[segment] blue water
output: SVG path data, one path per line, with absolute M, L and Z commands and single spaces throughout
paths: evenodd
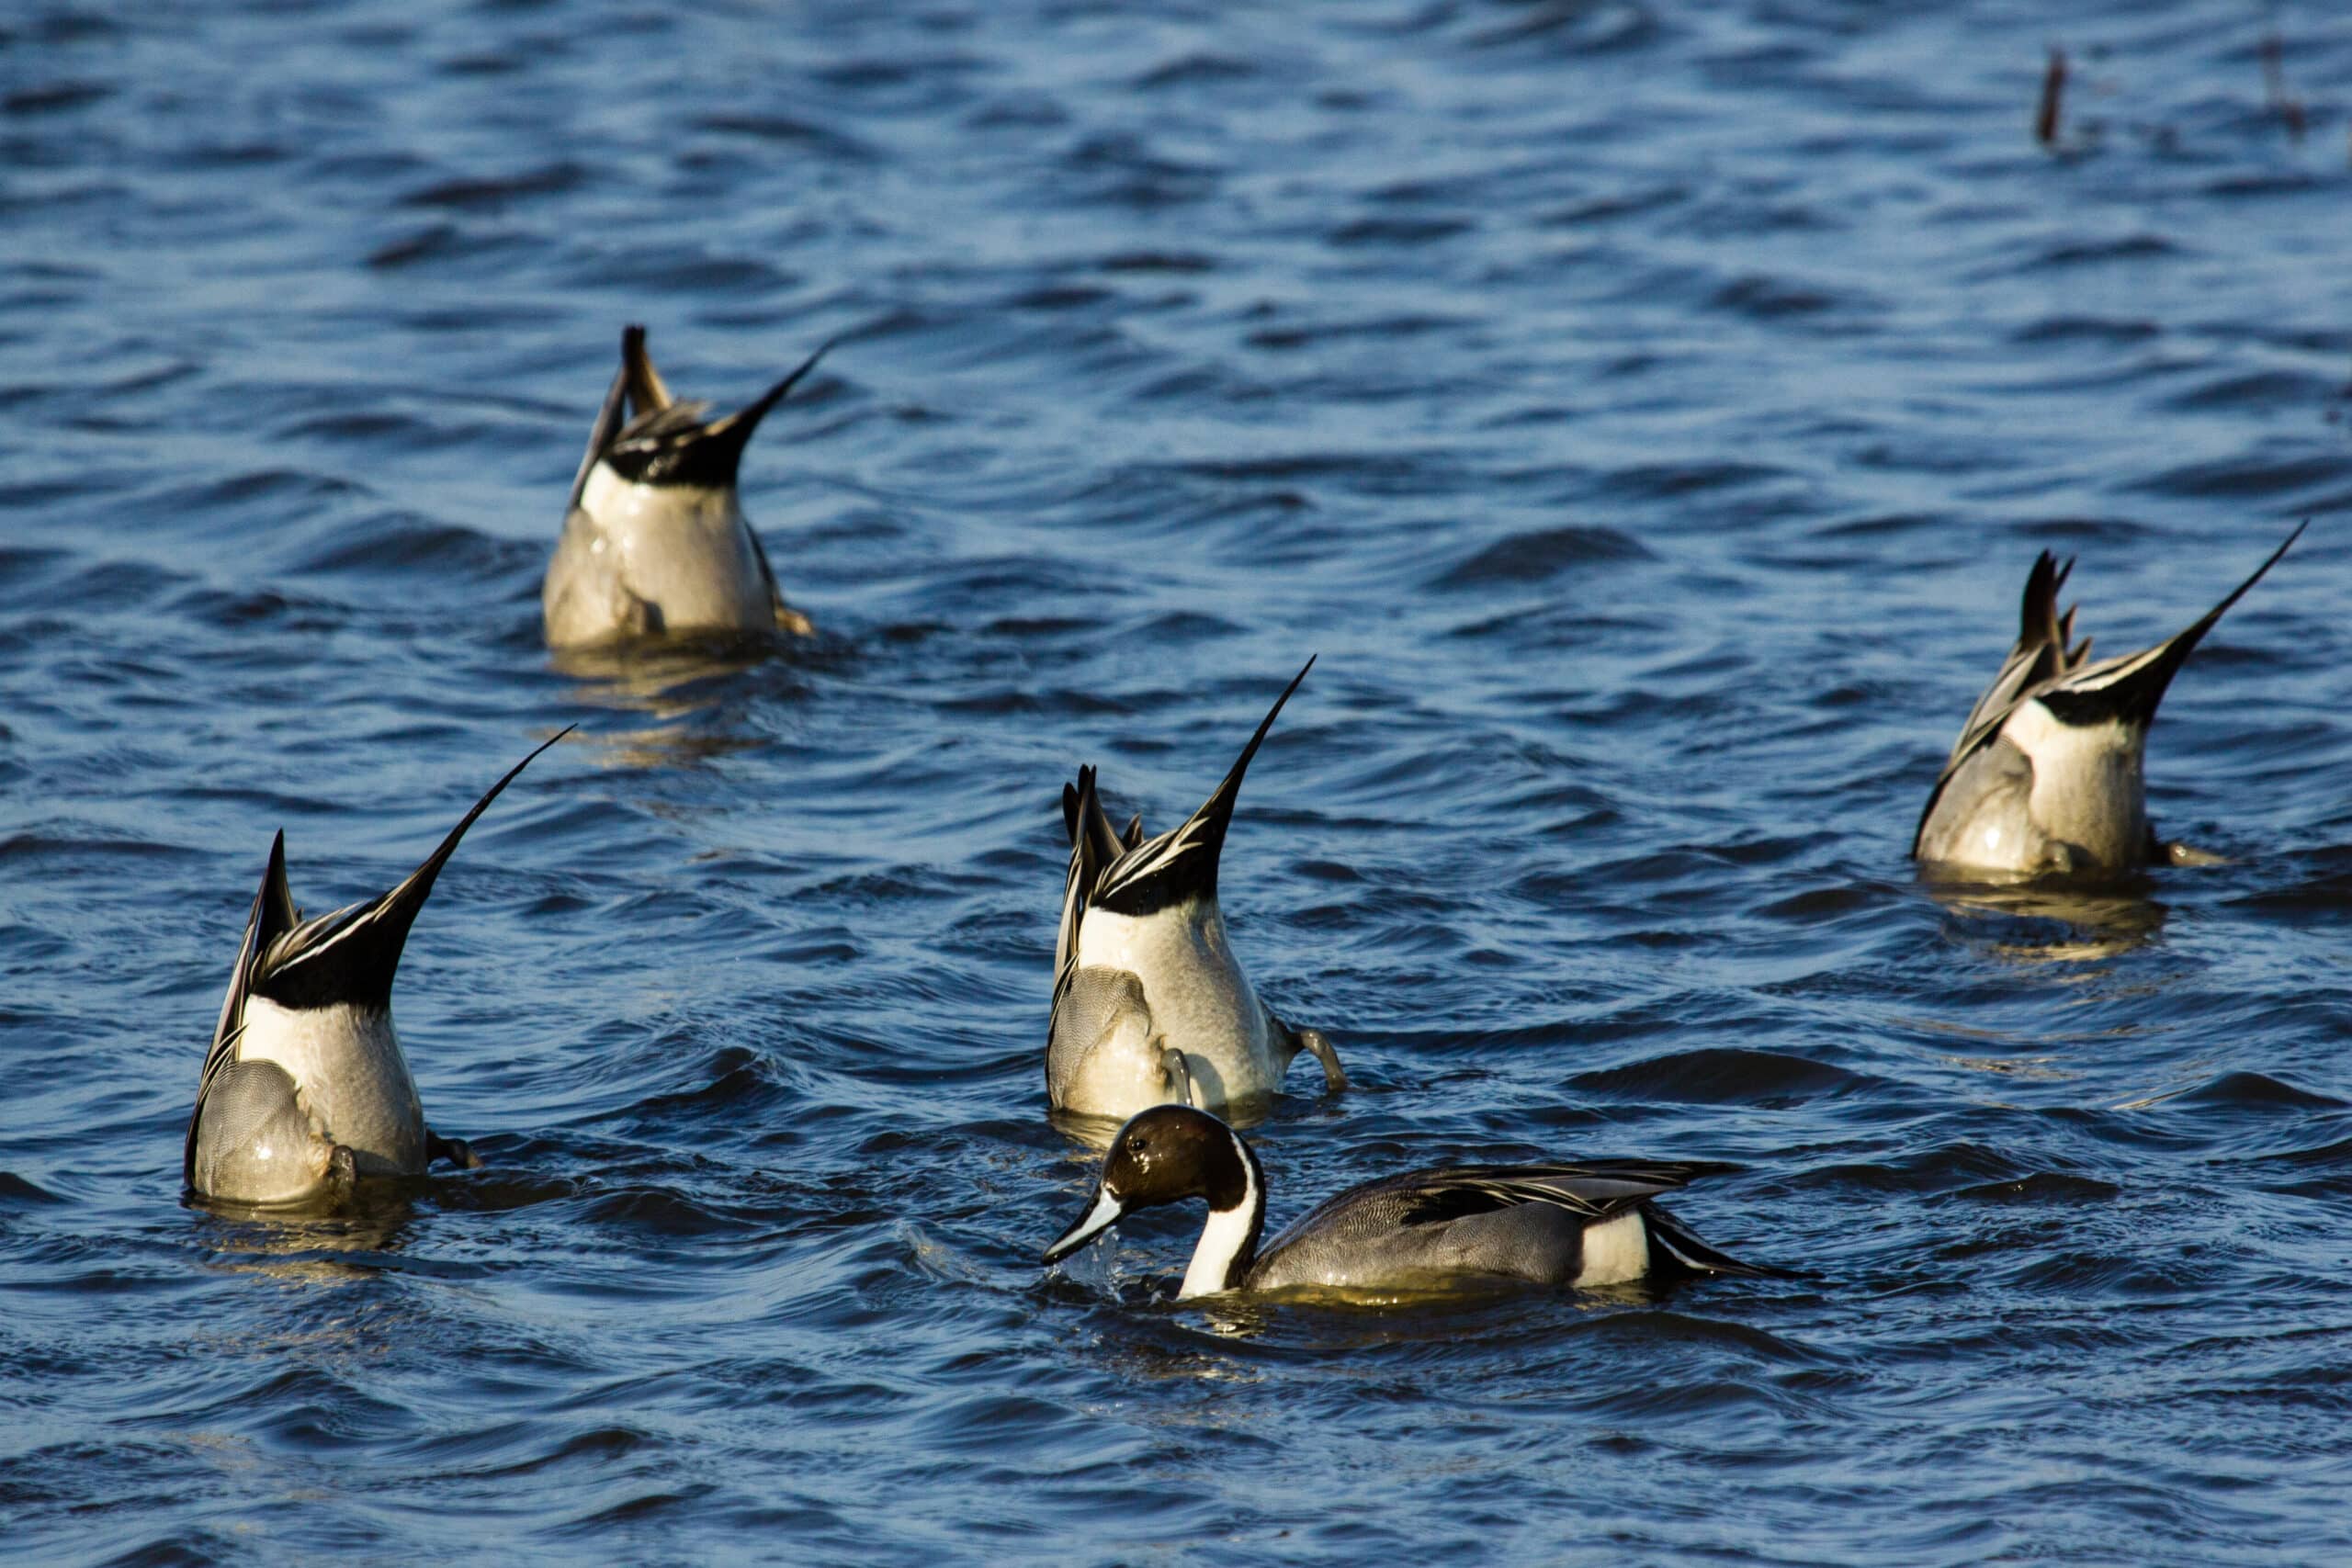
M 19 1562 L 2318 1562 L 2352 1555 L 2352 1179 L 2351 270 L 2352 21 L 2318 6 L 1861 6 L 1372 1 L 1327 6 L 390 4 L 0 9 L 0 1540 Z M 1222 879 L 1236 945 L 1281 1011 L 1330 1032 L 1358 1086 L 1329 1100 L 1307 1062 L 1256 1138 L 1278 1223 L 1353 1179 L 1437 1159 L 1618 1154 L 1736 1161 L 1674 1206 L 1713 1242 L 1812 1276 L 1385 1313 L 1167 1304 L 1193 1218 L 1148 1219 L 1054 1277 L 1035 1260 L 1086 1197 L 1094 1155 L 1046 1122 L 1040 1064 L 1064 852 L 1057 792 L 1081 761 L 1158 829 L 1195 806 L 1306 654 L 1321 657 L 1250 773 Z M 467 839 L 410 942 L 397 1009 L 430 1119 L 489 1161 L 330 1221 L 258 1223 L 182 1202 L 179 1139 L 269 834 L 286 829 L 297 897 L 314 911 L 389 886 L 512 760 L 573 722 Z M 2306 516 L 2312 530 L 2190 662 L 2150 748 L 2157 826 L 2232 858 L 2082 902 L 1939 902 L 1904 858 L 1942 753 L 2005 649 L 2034 553 L 2074 553 L 2084 627 L 2118 652 L 2184 626 Z M 745 502 L 817 639 L 775 657 L 555 664 L 540 646 L 537 587 L 625 321 L 684 394 L 743 401 L 829 337 L 840 344 L 752 446 Z M 2048 46 L 2072 65 L 2058 148 L 2030 135 Z M 2266 101 L 2260 38 L 2275 23 L 2302 135 Z

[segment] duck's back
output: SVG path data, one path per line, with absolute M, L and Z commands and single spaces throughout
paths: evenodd
M 1431 1184 L 1451 1173 L 1427 1170 L 1373 1183 L 1341 1193 L 1295 1222 L 1265 1247 L 1250 1270 L 1248 1286 L 1254 1291 L 1311 1286 L 1330 1289 L 1440 1289 L 1484 1278 L 1559 1286 L 1575 1284 L 1584 1270 L 1587 1228 L 1592 1218 L 1550 1203 L 1521 1203 L 1451 1214 L 1430 1201 Z M 1629 1208 L 1619 1219 L 1602 1222 L 1605 1229 L 1627 1221 L 1637 1233 L 1642 1224 L 1638 1210 Z

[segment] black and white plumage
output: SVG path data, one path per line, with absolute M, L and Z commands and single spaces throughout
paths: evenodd
M 742 452 L 762 420 L 823 356 L 824 346 L 760 398 L 738 412 L 710 420 L 710 403 L 675 400 L 649 357 L 643 327 L 630 324 L 623 333 L 621 367 L 608 389 L 573 485 L 563 533 L 542 586 L 546 641 L 557 648 L 687 633 L 810 634 L 808 618 L 785 604 L 762 544 L 741 510 L 736 481 Z
M 2022 600 L 2019 635 L 1991 686 L 1976 702 L 1922 812 L 1911 852 L 1923 863 L 2002 875 L 2113 874 L 2167 858 L 2146 818 L 2143 765 L 2147 732 L 2171 680 L 2212 626 L 2285 555 L 2303 530 L 2300 525 L 2254 572 L 2202 617 L 2177 636 L 2136 653 L 2091 662 L 2089 638 L 2072 642 L 2075 611 L 2059 612 L 2058 596 L 2073 566 L 2043 551 L 2030 571 Z
M 1046 1062 L 1050 1103 L 1057 1109 L 1100 1118 L 1124 1118 L 1150 1104 L 1172 1101 L 1219 1110 L 1251 1107 L 1271 1100 L 1301 1049 L 1317 1057 L 1333 1091 L 1347 1084 L 1334 1050 L 1319 1032 L 1288 1026 L 1267 1009 L 1232 953 L 1217 898 L 1219 862 L 1245 773 L 1280 712 L 1315 661 L 1311 659 L 1275 702 L 1217 789 L 1185 822 L 1168 833 L 1146 840 L 1139 815 L 1119 834 L 1097 795 L 1095 771 L 1086 766 L 1064 793 L 1064 817 L 1071 846 L 1057 943 L 1056 979 Z
M 1216 1117 L 1171 1104 L 1140 1112 L 1114 1139 L 1089 1209 L 1043 1255 L 1047 1266 L 1068 1258 L 1134 1210 L 1201 1198 L 1211 1211 L 1178 1293 L 1181 1299 L 1233 1291 L 1437 1292 L 1512 1281 L 1558 1287 L 1595 1287 L 1671 1274 L 1762 1275 L 1772 1271 L 1736 1260 L 1702 1241 L 1651 1200 L 1724 1168 L 1702 1163 L 1616 1159 L 1518 1166 L 1472 1165 L 1422 1169 L 1355 1186 L 1315 1207 L 1261 1247 L 1266 1205 L 1264 1171 L 1246 1142 Z
M 255 1205 L 315 1201 L 363 1176 L 420 1176 L 434 1157 L 476 1164 L 465 1144 L 441 1139 L 429 1130 L 390 1018 L 390 990 L 407 936 L 442 870 L 469 829 L 523 768 L 570 731 L 569 728 L 533 751 L 495 783 L 416 870 L 382 896 L 305 921 L 295 908 L 287 876 L 283 831 L 276 835 L 203 1069 L 184 1148 L 184 1182 L 198 1196 Z

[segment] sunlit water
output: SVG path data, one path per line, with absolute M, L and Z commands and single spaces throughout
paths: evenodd
M 2315 6 L 2277 8 L 2302 138 L 2266 105 L 2257 6 L 2116 4 L 2060 25 L 2038 6 L 1896 21 L 1890 7 L 1374 3 L 1324 6 L 393 5 L 57 8 L 34 0 L 0 18 L 0 1536 L 17 1561 L 1164 1561 L 2313 1562 L 2350 1550 L 2352 744 L 2347 737 L 2352 25 Z M 1393 1307 L 1166 1305 L 1195 1219 L 1147 1219 L 1050 1278 L 1035 1257 L 1084 1202 L 1094 1156 L 1046 1120 L 1041 1060 L 1062 859 L 1057 791 L 1081 761 L 1158 829 L 1197 804 L 1306 654 L 1321 657 L 1250 773 L 1223 877 L 1236 944 L 1278 1009 L 1330 1032 L 1358 1087 L 1329 1100 L 1306 1060 L 1257 1137 L 1279 1223 L 1351 1179 L 1438 1159 L 1610 1154 L 1736 1161 L 1674 1204 L 1709 1239 L 1808 1278 Z M 513 759 L 575 721 L 467 840 L 411 942 L 397 1008 L 430 1119 L 489 1161 L 331 1221 L 258 1223 L 183 1204 L 179 1145 L 200 1059 L 273 829 L 311 910 L 389 886 Z M 2151 749 L 2158 827 L 2232 858 L 2073 903 L 1930 897 L 1903 857 L 1942 752 L 2005 649 L 2034 552 L 2075 553 L 2085 627 L 2117 652 L 2183 626 L 2306 515 L 2312 530 L 2188 667 Z M 682 393 L 742 401 L 829 336 L 840 345 L 753 444 L 745 499 L 816 641 L 766 660 L 719 651 L 557 667 L 538 644 L 537 582 L 623 322 L 636 319 Z M 2046 46 L 2073 63 L 2059 151 L 2030 134 Z

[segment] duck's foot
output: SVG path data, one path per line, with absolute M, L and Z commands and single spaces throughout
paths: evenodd
M 1349 1088 L 1349 1081 L 1340 1065 L 1334 1047 L 1321 1032 L 1314 1029 L 1301 1029 L 1295 1032 L 1301 1048 L 1311 1054 L 1321 1066 L 1326 1079 L 1327 1092 L 1335 1093 Z
M 1198 1110 L 1198 1103 L 1194 1094 L 1188 1063 L 1182 1052 L 1171 1046 L 1162 1048 L 1161 1059 L 1170 1091 L 1177 1103 Z
M 428 1129 L 426 1134 L 428 1166 L 435 1160 L 447 1160 L 463 1169 L 481 1168 L 483 1162 L 464 1140 L 444 1138 Z

